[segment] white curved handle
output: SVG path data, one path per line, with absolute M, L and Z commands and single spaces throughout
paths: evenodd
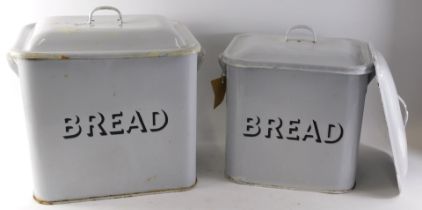
M 289 35 L 292 31 L 297 30 L 305 30 L 311 32 L 312 34 L 313 39 L 312 42 L 315 43 L 317 42 L 317 37 L 315 32 L 310 26 L 306 25 L 296 25 L 291 27 L 286 31 L 285 36 L 285 40 L 286 42 L 290 40 Z
M 205 50 L 201 48 L 201 49 L 197 56 L 197 71 L 199 71 L 200 67 L 202 64 L 204 60 L 205 54 Z
M 221 76 L 225 76 L 227 71 L 227 66 L 225 62 L 223 60 L 223 56 L 221 53 L 218 57 L 218 62 L 221 69 L 222 70 L 221 75 Z
M 121 26 L 123 25 L 123 21 L 121 13 L 117 8 L 110 6 L 100 6 L 95 8 L 90 12 L 89 16 L 88 23 L 91 26 L 94 21 L 93 16 L 96 11 L 103 10 L 109 10 L 114 11 L 118 14 L 118 18 L 117 21 L 119 21 L 119 26 Z
M 17 76 L 19 76 L 18 69 L 18 67 L 15 60 L 11 55 L 9 52 L 6 56 L 7 56 L 7 60 L 9 64 L 9 65 Z
M 409 113 L 406 103 L 403 98 L 399 95 L 398 96 L 399 101 L 403 108 L 405 113 L 404 121 L 404 125 L 406 128 L 408 121 L 409 117 Z

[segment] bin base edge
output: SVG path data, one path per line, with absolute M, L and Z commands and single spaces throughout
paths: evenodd
M 349 192 L 353 190 L 356 186 L 356 182 L 354 182 L 354 184 L 350 189 L 338 190 L 328 190 L 330 189 L 324 190 L 316 190 L 303 188 L 299 188 L 276 185 L 266 184 L 261 184 L 247 181 L 239 177 L 233 177 L 225 173 L 225 177 L 229 180 L 233 182 L 238 184 L 254 186 L 270 188 L 284 189 L 302 191 L 310 191 L 323 193 L 332 194 L 341 194 Z
M 85 198 L 68 199 L 53 201 L 47 201 L 33 195 L 33 199 L 40 204 L 47 205 L 63 204 L 90 201 L 104 200 L 109 199 L 115 199 L 126 198 L 144 195 L 148 195 L 161 193 L 180 192 L 189 190 L 193 188 L 197 184 L 198 180 L 196 178 L 195 181 L 193 185 L 187 187 L 177 188 L 158 190 L 154 190 L 150 191 L 133 193 L 121 194 L 112 195 L 100 196 L 96 196 Z

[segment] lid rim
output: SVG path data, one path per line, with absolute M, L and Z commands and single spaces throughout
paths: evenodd
M 112 51 L 107 51 L 99 53 L 87 52 L 51 52 L 47 53 L 41 52 L 22 51 L 16 50 L 12 50 L 8 53 L 11 57 L 15 59 L 32 60 L 58 60 L 81 59 L 112 59 L 137 58 L 160 57 L 172 57 L 190 55 L 199 53 L 202 49 L 200 43 L 195 43 L 192 47 L 186 48 L 166 50 L 136 51 L 131 52 L 127 51 L 114 52 Z
M 267 63 L 267 64 L 251 61 L 240 59 L 235 59 L 231 58 L 223 53 L 221 56 L 222 62 L 230 66 L 244 68 L 257 68 L 266 69 L 289 70 L 297 70 L 311 72 L 330 73 L 334 74 L 353 75 L 361 75 L 370 74 L 374 72 L 373 66 L 373 62 L 369 62 L 364 64 L 351 67 L 332 66 L 316 65 L 305 64 L 283 63 Z

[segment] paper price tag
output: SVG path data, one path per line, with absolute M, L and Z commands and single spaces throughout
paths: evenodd
M 220 77 L 215 79 L 211 81 L 212 89 L 213 87 L 214 97 L 214 109 L 218 107 L 222 102 L 224 99 L 226 91 L 226 76 L 222 76 Z

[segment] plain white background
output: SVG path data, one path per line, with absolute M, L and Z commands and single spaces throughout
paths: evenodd
M 187 25 L 202 44 L 206 51 L 205 61 L 198 75 L 198 186 L 187 192 L 152 195 L 123 199 L 71 204 L 51 207 L 51 209 L 141 209 L 145 208 L 168 209 L 255 209 L 259 208 L 272 209 L 416 209 L 422 208 L 418 199 L 422 192 L 422 145 L 420 141 L 422 125 L 422 101 L 421 97 L 422 85 L 422 12 L 422 0 L 395 0 L 319 0 L 315 1 L 299 0 L 228 0 L 162 0 L 146 1 L 142 0 L 102 1 L 64 0 L 60 1 L 46 0 L 35 0 L 29 1 L 15 0 L 3 5 L 0 15 L 3 29 L 0 41 L 0 51 L 4 56 L 0 61 L 0 89 L 2 97 L 0 127 L 1 140 L 0 145 L 0 209 L 43 209 L 48 207 L 34 203 L 31 197 L 32 185 L 28 144 L 25 129 L 23 109 L 19 87 L 19 80 L 7 65 L 5 55 L 16 39 L 16 36 L 23 25 L 34 22 L 46 16 L 59 15 L 87 15 L 92 8 L 101 5 L 111 5 L 119 8 L 123 14 L 159 14 L 181 21 Z M 354 191 L 340 195 L 263 188 L 239 185 L 230 182 L 224 178 L 224 155 L 225 107 L 221 106 L 215 110 L 212 109 L 212 93 L 209 81 L 221 74 L 217 62 L 217 55 L 224 50 L 234 34 L 245 32 L 266 32 L 283 34 L 285 29 L 294 24 L 307 24 L 313 27 L 319 36 L 350 37 L 370 42 L 385 55 L 390 64 L 399 92 L 407 102 L 411 114 L 407 129 L 410 156 L 409 163 L 409 175 L 406 181 L 404 191 L 399 197 L 394 178 L 394 169 L 389 155 L 388 138 L 379 94 L 376 83 L 372 82 L 368 91 L 361 139 L 364 144 L 360 150 L 357 186 Z

